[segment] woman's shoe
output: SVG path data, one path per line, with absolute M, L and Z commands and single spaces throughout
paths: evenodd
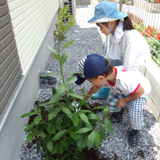
M 105 87 L 101 87 L 99 91 L 100 92 L 98 92 L 94 94 L 91 95 L 94 96 L 90 98 L 99 99 L 107 99 L 109 95 L 110 89 L 110 88 Z

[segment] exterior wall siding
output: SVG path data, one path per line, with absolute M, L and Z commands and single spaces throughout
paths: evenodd
M 51 53 L 45 46 L 47 44 L 51 46 L 54 44 L 54 31 L 56 28 L 54 24 L 58 21 L 58 10 L 61 4 L 62 0 L 0 0 L 0 143 L 0 150 L 1 152 L 0 159 L 7 160 L 17 160 L 18 158 L 20 149 L 25 136 L 23 123 L 27 123 L 28 119 L 26 118 L 20 118 L 21 115 L 30 111 L 33 107 L 38 95 L 40 82 L 39 77 L 39 71 L 45 70 L 46 64 L 47 63 Z
M 16 42 L 15 44 L 14 34 L 12 29 L 12 25 L 11 21 L 8 7 L 7 2 L 7 0 L 1 0 L 0 3 L 0 114 L 1 116 L 2 112 L 11 96 L 12 95 L 14 90 L 20 79 L 22 74 L 21 68 L 19 60 L 19 57 L 17 53 Z M 0 119 L 1 121 L 1 117 Z
M 47 32 L 53 18 L 57 12 L 59 7 L 59 0 L 13 0 L 8 0 L 8 2 L 13 28 L 14 33 L 19 56 L 23 74 L 24 76 L 27 71 L 29 66 L 30 66 L 33 59 L 36 53 L 38 48 L 41 44 L 42 39 L 43 39 Z

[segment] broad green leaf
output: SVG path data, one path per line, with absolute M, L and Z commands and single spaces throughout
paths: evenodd
M 79 122 L 79 118 L 76 112 L 73 116 L 73 123 L 75 127 L 77 126 Z
M 34 122 L 36 125 L 40 122 L 41 118 L 40 114 L 39 117 L 38 115 L 35 119 L 34 117 Z
M 66 136 L 65 134 L 62 138 L 62 141 L 61 141 L 64 147 L 67 148 L 67 145 Z
M 48 133 L 53 134 L 55 133 L 55 127 L 52 125 L 50 125 L 47 129 Z
M 83 120 L 81 121 L 85 121 L 84 122 L 89 124 L 88 118 L 84 113 L 80 112 L 78 112 L 79 117 Z
M 71 155 L 70 153 L 64 153 L 63 156 L 61 157 L 61 160 L 66 160 L 67 157 L 68 157 Z M 67 160 L 68 160 L 68 159 Z
M 74 39 L 70 41 L 65 45 L 63 46 L 61 50 L 66 48 L 74 42 Z
M 98 107 L 94 107 L 93 110 L 98 109 L 103 109 L 104 107 L 105 106 L 100 106 Z
M 85 91 L 84 87 L 83 89 L 82 87 L 81 92 L 84 93 Z
M 37 133 L 43 138 L 47 137 L 46 136 L 46 135 L 43 130 L 38 129 L 38 132 Z
M 66 5 L 63 9 L 63 14 L 66 14 L 68 10 L 68 5 Z
M 107 119 L 105 119 L 105 125 L 108 131 L 112 134 L 113 134 L 113 130 L 111 122 Z
M 73 27 L 74 23 L 74 20 L 69 20 L 69 25 L 68 23 L 69 28 Z
M 47 50 L 48 49 L 53 53 L 57 53 L 56 50 L 51 47 L 52 46 L 46 45 Z
M 31 132 L 33 133 L 28 134 L 26 138 L 26 142 L 28 142 L 32 140 L 36 135 L 36 132 Z
M 70 96 L 71 94 L 71 96 L 79 99 L 83 99 L 84 98 L 80 95 L 69 93 Z
M 50 140 L 47 145 L 47 148 L 51 153 L 53 149 L 53 144 L 52 140 Z
M 82 148 L 86 148 L 87 146 L 87 142 L 88 136 L 86 136 L 82 143 Z
M 66 132 L 66 130 L 61 130 L 63 131 L 60 131 L 54 136 L 52 140 L 56 140 L 55 141 L 61 138 Z
M 57 91 L 53 85 L 52 90 L 52 95 L 56 94 L 57 92 Z
M 59 86 L 59 88 L 60 92 L 65 93 L 66 89 L 67 89 L 67 85 L 65 84 L 63 84 Z
M 90 119 L 93 119 L 100 120 L 100 119 L 96 114 L 92 113 L 87 116 L 89 120 Z
M 32 129 L 34 129 L 32 128 L 36 125 L 35 124 L 33 121 L 29 126 L 28 124 L 28 127 L 23 131 L 28 132 Z
M 60 38 L 60 40 L 63 40 L 67 38 L 68 37 L 64 37 Z
M 64 107 L 62 107 L 62 111 L 71 119 L 72 119 L 72 115 L 73 116 L 71 112 L 68 108 Z
M 59 100 L 63 95 L 63 93 L 57 93 L 52 96 L 51 97 L 50 101 L 48 102 L 49 104 L 52 103 L 56 103 L 58 100 L 59 102 Z
M 56 124 L 60 126 L 63 120 L 63 117 L 59 116 L 60 117 L 56 117 Z
M 81 128 L 77 131 L 75 132 L 77 133 L 81 134 L 79 133 L 85 133 L 92 130 L 91 128 L 83 127 L 85 128 Z
M 94 129 L 95 135 L 95 144 L 97 148 L 99 147 L 100 143 L 100 138 L 99 133 L 95 130 Z
M 95 132 L 93 130 L 89 135 L 87 140 L 87 144 L 89 151 L 93 146 L 93 145 L 95 138 Z
M 63 65 L 66 61 L 68 56 L 68 53 L 66 52 L 64 53 L 63 54 L 60 61 L 60 65 L 63 66 Z
M 48 118 L 48 120 L 50 120 L 57 116 L 57 115 L 61 110 L 61 108 L 57 107 L 57 108 L 51 111 L 51 113 L 49 113 Z
M 63 13 L 63 9 L 61 7 L 59 10 L 59 14 L 61 17 Z
M 58 92 L 60 93 L 57 93 L 51 96 L 51 98 L 49 102 L 40 104 L 40 106 L 45 106 L 50 104 L 55 103 L 58 101 L 59 101 L 59 100 L 63 95 L 65 93 Z
M 34 112 L 39 113 L 39 115 L 41 111 L 39 107 L 38 108 L 37 106 L 33 108 Z
M 62 156 L 63 152 L 63 146 L 60 142 L 58 146 L 59 150 L 59 152 Z
M 42 138 L 40 137 L 37 144 L 36 149 L 37 147 L 37 154 L 38 154 L 41 146 L 41 142 Z
M 104 128 L 100 122 L 99 127 L 99 132 L 102 139 L 105 140 L 106 138 L 106 133 Z
M 69 129 L 69 133 L 71 137 L 75 140 L 79 139 L 78 138 L 78 135 L 74 132 L 70 130 Z
M 58 149 L 58 144 L 57 144 L 53 146 L 53 149 L 51 153 L 52 155 L 56 153 Z
M 46 110 L 50 113 L 53 109 L 54 105 L 52 103 L 51 105 L 45 106 L 44 106 Z
M 21 117 L 21 118 L 28 117 L 29 115 L 29 117 L 38 113 L 34 112 L 28 112 L 30 113 L 23 114 Z
M 48 155 L 47 157 L 46 155 L 45 160 L 51 160 L 51 159 Z
M 89 105 L 86 101 L 86 99 L 83 105 L 88 108 L 91 109 Z
M 67 86 L 68 85 L 71 83 L 75 82 L 77 79 L 77 77 L 69 77 L 66 82 Z
M 60 60 L 60 57 L 55 53 L 52 54 L 52 55 L 55 59 Z
M 104 114 L 104 116 L 106 116 L 109 110 L 109 107 L 105 107 L 103 112 Z
M 79 151 L 82 151 L 82 145 L 83 141 L 82 137 L 78 139 L 77 142 L 77 146 Z

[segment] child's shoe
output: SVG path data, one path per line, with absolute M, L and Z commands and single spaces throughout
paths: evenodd
M 120 112 L 116 112 L 111 115 L 109 119 L 111 123 L 121 122 L 122 121 L 122 117 L 124 112 L 124 108 L 122 108 Z
M 99 99 L 107 99 L 109 95 L 110 89 L 111 88 L 105 87 L 101 87 L 99 91 L 100 92 L 98 92 L 94 94 L 91 95 L 94 96 L 90 98 Z
M 128 138 L 128 142 L 131 147 L 136 147 L 138 145 L 139 139 L 139 130 L 137 130 L 131 129 L 133 130 L 129 132 Z

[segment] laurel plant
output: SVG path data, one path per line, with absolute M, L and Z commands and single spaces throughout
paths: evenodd
M 73 17 L 68 12 L 68 5 L 63 8 L 60 8 L 58 17 L 59 19 L 58 23 L 55 24 L 58 29 L 54 32 L 58 38 L 58 51 L 47 45 L 47 48 L 51 51 L 54 58 L 59 61 L 60 70 L 61 76 L 61 81 L 58 81 L 58 90 L 54 86 L 52 89 L 52 95 L 49 101 L 44 103 L 40 103 L 38 102 L 31 112 L 22 115 L 21 118 L 28 117 L 33 118 L 33 121 L 25 125 L 25 132 L 27 132 L 26 142 L 29 142 L 36 138 L 38 139 L 37 148 L 37 155 L 39 152 L 41 146 L 46 155 L 44 160 L 50 160 L 54 159 L 59 160 L 64 160 L 83 159 L 84 156 L 83 151 L 85 150 L 89 150 L 94 147 L 99 147 L 101 138 L 105 140 L 106 136 L 105 127 L 112 135 L 113 133 L 112 126 L 107 115 L 108 111 L 108 107 L 101 106 L 97 107 L 91 108 L 88 102 L 82 98 L 85 94 L 83 87 L 81 90 L 82 94 L 80 95 L 74 93 L 74 87 L 71 85 L 78 79 L 75 77 L 70 77 L 65 79 L 65 76 L 63 72 L 63 66 L 66 61 L 68 56 L 68 52 L 61 53 L 62 50 L 66 48 L 74 42 L 74 40 L 72 40 L 67 43 L 61 48 L 60 45 L 61 40 L 66 39 L 66 35 L 69 29 L 69 28 L 73 27 L 74 23 Z M 98 109 L 103 109 L 104 118 L 102 121 L 96 113 L 94 112 Z M 95 130 L 95 125 L 99 125 L 99 130 Z M 45 118 L 42 112 L 42 107 L 46 114 Z M 57 77 L 56 73 L 52 73 L 52 76 Z M 65 22 L 66 18 L 68 19 L 68 22 Z

